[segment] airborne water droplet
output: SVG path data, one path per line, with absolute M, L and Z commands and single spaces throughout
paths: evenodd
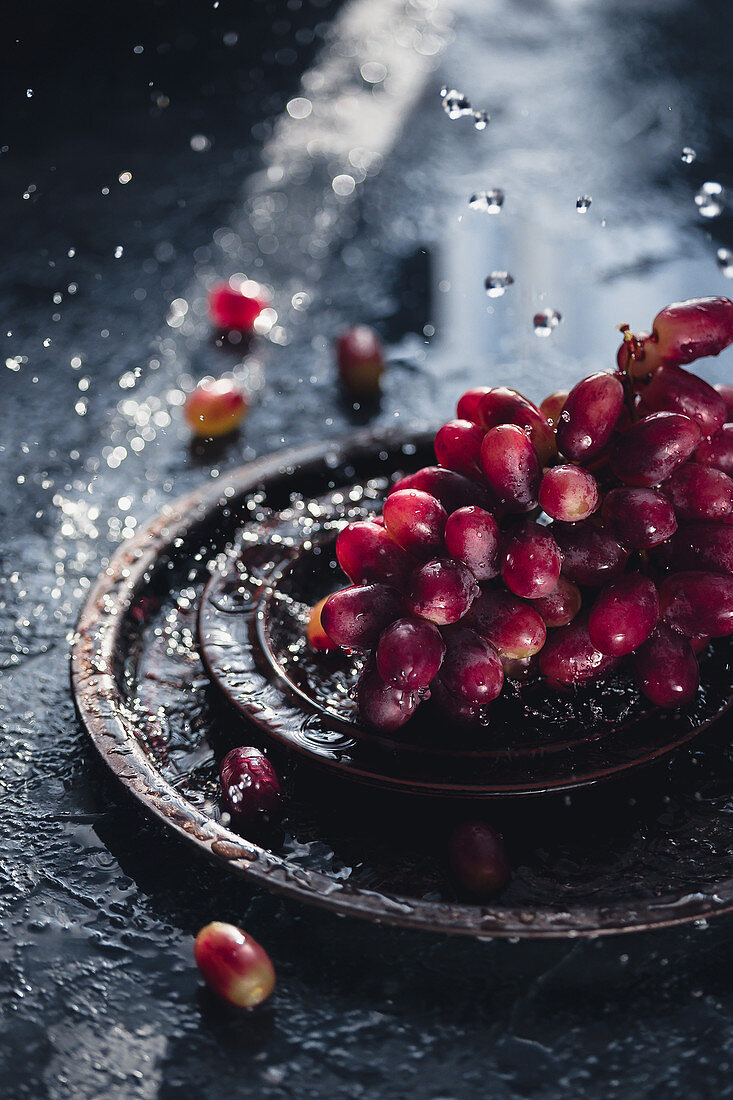
M 692 147 L 684 146 L 681 152 L 681 161 L 686 164 L 691 164 L 695 162 L 697 155 L 695 150 Z
M 513 277 L 506 271 L 501 271 L 497 270 L 492 272 L 485 278 L 485 285 L 486 293 L 489 297 L 494 298 L 502 296 L 508 287 L 514 283 Z
M 473 114 L 471 104 L 465 95 L 455 89 L 450 89 L 444 92 L 442 99 L 443 108 L 451 119 L 455 119 L 467 114 Z
M 490 121 L 490 114 L 485 110 L 478 110 L 473 112 L 474 122 L 474 127 L 478 130 L 482 130 L 486 129 Z
M 563 318 L 557 310 L 546 308 L 534 315 L 533 322 L 535 335 L 539 337 L 548 337 L 558 326 Z
M 590 196 L 582 195 L 577 198 L 576 203 L 576 209 L 579 214 L 586 214 L 592 203 L 592 197 Z
M 718 265 L 724 276 L 728 278 L 733 278 L 733 251 L 722 247 L 717 250 L 716 256 Z
M 725 191 L 720 183 L 712 181 L 706 181 L 695 196 L 695 202 L 701 215 L 707 218 L 711 218 L 719 216 L 723 211 L 725 204 Z
M 469 198 L 469 208 L 491 214 L 498 214 L 502 207 L 505 196 L 504 191 L 500 189 L 492 189 L 492 190 L 476 192 Z

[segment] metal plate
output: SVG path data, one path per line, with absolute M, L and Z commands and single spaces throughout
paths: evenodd
M 416 927 L 481 936 L 560 936 L 593 935 L 699 920 L 733 907 L 730 853 L 733 836 L 723 806 L 733 785 L 725 723 L 714 725 L 701 751 L 681 750 L 667 765 L 572 796 L 504 800 L 490 811 L 506 836 L 516 874 L 499 902 L 483 907 L 459 897 L 444 867 L 444 837 L 454 819 L 477 811 L 464 804 L 359 788 L 356 784 L 330 780 L 301 753 L 277 758 L 292 802 L 286 837 L 273 851 L 237 835 L 221 820 L 216 799 L 216 761 L 231 745 L 243 742 L 241 724 L 212 697 L 196 645 L 196 613 L 201 594 L 212 573 L 223 573 L 236 555 L 241 528 L 281 524 L 283 511 L 307 509 L 307 501 L 343 486 L 345 507 L 363 508 L 361 495 L 350 501 L 348 485 L 367 484 L 367 496 L 379 497 L 380 472 L 417 465 L 427 457 L 430 433 L 365 432 L 340 447 L 317 445 L 259 461 L 169 507 L 120 550 L 97 582 L 82 613 L 72 653 L 72 680 L 79 713 L 102 759 L 128 790 L 166 825 L 233 870 L 266 886 L 347 914 Z M 710 721 L 711 710 L 729 705 L 731 680 L 728 653 L 720 648 L 704 701 L 708 715 L 672 719 L 676 744 Z M 263 553 L 261 566 L 275 568 L 272 553 Z M 599 752 L 606 753 L 611 736 L 599 740 Z M 250 726 L 246 740 L 256 740 L 257 726 Z

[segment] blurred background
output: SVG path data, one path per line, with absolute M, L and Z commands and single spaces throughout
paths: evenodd
M 733 227 L 724 189 L 733 186 L 733 9 L 721 3 L 644 0 L 270 0 L 133 2 L 117 6 L 35 4 L 4 12 L 0 72 L 0 341 L 0 782 L 3 792 L 0 870 L 0 1093 L 10 1097 L 234 1095 L 410 1096 L 705 1095 L 728 1086 L 733 993 L 725 977 L 730 924 L 600 945 L 458 945 L 392 931 L 364 929 L 223 883 L 117 799 L 87 756 L 67 688 L 67 642 L 84 595 L 111 552 L 166 501 L 239 463 L 287 445 L 344 434 L 357 424 L 444 418 L 466 385 L 510 383 L 535 399 L 613 361 L 621 321 L 641 329 L 671 299 L 731 292 Z M 189 935 L 213 917 L 235 917 L 270 945 L 282 983 L 276 1006 L 246 1025 L 196 996 Z M 180 407 L 199 377 L 232 373 L 254 396 L 243 431 L 213 449 L 190 445 Z M 389 361 L 381 402 L 365 408 L 343 396 L 335 380 L 331 341 L 344 323 L 372 323 L 387 342 Z M 213 281 L 238 272 L 270 287 L 274 308 L 251 341 L 216 343 L 205 315 L 206 291 Z M 713 359 L 700 369 L 711 381 L 730 380 L 730 367 Z M 471 103 L 456 115 L 451 90 Z M 553 324 L 537 327 L 533 317 L 545 309 Z

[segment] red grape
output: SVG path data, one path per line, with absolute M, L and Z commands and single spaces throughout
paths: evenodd
M 478 898 L 487 898 L 499 893 L 506 885 L 512 873 L 502 838 L 491 826 L 481 821 L 467 821 L 456 826 L 450 838 L 449 857 L 452 871 L 459 884 Z
M 402 618 L 389 625 L 381 635 L 376 651 L 376 662 L 379 673 L 384 681 L 394 687 L 409 691 L 415 691 L 428 687 L 440 669 L 445 652 L 445 645 L 439 629 L 426 621 Z
M 480 716 L 478 708 L 474 707 L 460 699 L 445 686 L 439 675 L 433 682 L 430 689 L 431 699 L 451 722 L 461 725 L 472 725 L 478 722 Z
M 716 383 L 714 388 L 722 397 L 726 405 L 726 421 L 733 421 L 733 385 L 728 383 Z
M 255 827 L 279 822 L 284 813 L 284 798 L 278 777 L 273 766 L 259 749 L 252 747 L 239 747 L 231 750 L 223 759 L 219 775 L 224 807 L 240 827 Z
M 505 387 L 495 387 L 479 400 L 479 421 L 486 430 L 505 424 L 512 424 L 522 428 L 531 440 L 541 466 L 546 465 L 556 453 L 554 434 L 550 425 L 539 409 L 521 394 Z
M 259 943 L 238 927 L 219 921 L 209 923 L 199 931 L 194 944 L 194 955 L 196 963 L 208 986 L 221 998 L 238 1008 L 252 1008 L 264 1002 L 273 992 L 276 982 L 275 971 L 269 956 Z
M 494 700 L 501 692 L 504 676 L 501 660 L 495 647 L 486 639 L 471 629 L 463 626 L 454 626 L 444 632 L 446 651 L 440 676 L 444 684 L 450 684 L 450 690 L 457 698 L 471 706 L 484 705 Z
M 527 511 L 536 505 L 540 478 L 540 468 L 535 450 L 528 436 L 520 427 L 510 424 L 501 424 L 489 430 L 484 437 L 481 450 L 481 460 L 488 485 L 500 504 L 512 512 Z
M 551 426 L 556 426 L 565 403 L 569 394 L 568 390 L 557 390 L 550 394 L 544 399 L 539 408 L 540 413 L 547 419 Z
M 541 616 L 547 627 L 555 628 L 566 625 L 575 617 L 581 608 L 582 598 L 580 590 L 576 584 L 561 575 L 556 588 L 546 596 L 533 601 L 532 606 Z
M 481 424 L 479 409 L 480 401 L 483 396 L 490 391 L 491 387 L 481 386 L 470 389 L 463 394 L 457 403 L 456 414 L 459 419 L 467 420 L 477 424 Z
M 479 591 L 479 587 L 473 575 L 463 563 L 445 558 L 429 562 L 416 569 L 412 576 L 412 584 L 405 602 L 413 614 L 440 625 L 455 623 L 464 616 Z
M 546 514 L 555 519 L 566 522 L 576 522 L 587 518 L 597 509 L 599 498 L 598 485 L 592 474 L 578 466 L 570 465 L 558 465 L 547 470 L 542 479 L 539 490 L 539 504 Z
M 429 494 L 417 489 L 404 489 L 390 494 L 384 502 L 383 515 L 386 530 L 395 543 L 411 554 L 422 559 L 434 557 L 442 550 L 447 513 L 438 500 Z
M 429 466 L 398 480 L 390 490 L 390 495 L 403 489 L 418 489 L 435 497 L 449 513 L 461 507 L 477 504 L 490 510 L 496 502 L 487 489 L 468 478 L 451 470 L 436 466 Z
M 697 448 L 702 438 L 700 428 L 696 421 L 680 413 L 668 412 L 657 412 L 641 419 L 617 437 L 614 443 L 611 460 L 611 467 L 615 475 L 627 485 L 649 487 L 658 485 L 669 477 L 676 468 L 684 463 Z
M 467 566 L 479 581 L 491 579 L 498 574 L 500 568 L 499 553 L 500 532 L 497 522 L 490 513 L 476 506 L 468 506 L 457 510 L 449 516 L 445 529 L 445 542 L 449 555 Z
M 601 590 L 590 612 L 588 626 L 591 642 L 604 654 L 620 657 L 633 651 L 649 637 L 659 617 L 659 601 L 655 584 L 647 577 L 634 573 L 624 575 Z
M 733 515 L 733 480 L 721 470 L 691 462 L 679 467 L 662 486 L 662 490 L 671 502 L 678 516 L 685 519 L 698 519 L 721 520 Z
M 669 564 L 675 569 L 700 569 L 733 574 L 733 526 L 725 523 L 709 521 L 693 521 L 678 530 L 671 541 L 671 552 L 669 556 Z M 709 633 L 703 629 L 700 633 Z
M 663 622 L 659 622 L 649 638 L 632 656 L 632 666 L 635 678 L 640 690 L 656 705 L 666 708 L 676 708 L 687 704 L 695 697 L 699 684 L 699 671 L 696 657 L 688 640 Z
M 616 375 L 605 372 L 598 372 L 581 380 L 570 392 L 558 420 L 556 431 L 558 449 L 568 458 L 585 461 L 599 454 L 610 439 L 624 402 L 624 390 L 621 382 Z
M 363 671 L 359 680 L 357 691 L 359 717 L 366 725 L 381 731 L 393 731 L 404 725 L 412 716 L 418 704 L 418 697 L 413 693 L 389 685 L 382 679 L 374 665 L 370 662 Z
M 481 427 L 468 420 L 457 419 L 448 422 L 439 429 L 435 437 L 434 444 L 436 457 L 440 465 L 453 470 L 468 477 L 475 478 L 483 476 L 480 460 L 481 446 L 485 432 Z
M 505 590 L 490 589 L 481 593 L 474 602 L 464 620 L 464 625 L 470 627 L 493 644 L 502 656 L 514 659 L 520 659 L 531 656 L 539 651 L 545 643 L 547 632 L 542 616 L 531 606 Z
M 344 385 L 355 396 L 368 397 L 374 395 L 379 389 L 381 378 L 384 371 L 384 355 L 381 342 L 375 331 L 366 325 L 358 325 L 346 329 L 340 334 L 336 342 L 336 357 L 339 374 Z
M 553 632 L 549 637 L 540 655 L 540 671 L 551 686 L 566 687 L 585 683 L 600 679 L 619 663 L 617 658 L 604 654 L 594 646 L 589 635 L 587 614 L 581 613 L 569 624 Z
M 719 469 L 733 478 L 733 423 L 726 423 L 711 439 L 702 441 L 695 454 L 695 461 L 703 465 Z
M 704 635 L 715 637 L 733 634 L 733 576 L 698 570 L 671 574 L 662 582 L 659 593 L 661 617 L 675 629 L 690 637 Z
M 336 556 L 343 571 L 352 582 L 359 584 L 377 582 L 400 585 L 413 564 L 408 554 L 391 539 L 385 528 L 368 521 L 352 522 L 339 533 L 336 543 Z
M 726 408 L 724 399 L 707 382 L 679 366 L 672 364 L 664 364 L 657 369 L 648 385 L 642 392 L 642 399 L 646 408 L 651 412 L 667 411 L 685 414 L 697 422 L 704 436 L 709 436 L 715 433 L 726 420 Z
M 602 512 L 604 522 L 608 531 L 615 536 L 622 545 L 630 549 L 648 549 L 666 541 L 677 530 L 677 522 L 672 505 L 665 495 L 656 490 L 644 488 L 615 488 L 605 496 Z
M 508 589 L 518 596 L 531 599 L 549 595 L 556 588 L 560 575 L 562 561 L 559 548 L 549 529 L 531 521 L 526 521 L 509 537 L 505 549 L 502 570 L 502 577 Z
M 581 585 L 600 586 L 613 579 L 621 573 L 628 557 L 628 552 L 613 538 L 605 531 L 594 526 L 587 521 L 571 524 L 565 524 L 554 522 L 551 526 L 551 530 L 563 556 L 562 571 L 567 578 Z
M 327 598 L 321 612 L 321 621 L 323 628 L 334 643 L 340 647 L 356 650 L 365 650 L 375 645 L 382 631 L 403 613 L 401 597 L 395 589 L 381 583 L 348 587 L 334 593 Z

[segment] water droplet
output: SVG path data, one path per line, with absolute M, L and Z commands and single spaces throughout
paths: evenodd
M 345 174 L 339 174 L 333 178 L 331 187 L 335 193 L 340 196 L 347 196 L 353 193 L 355 189 L 355 180 L 351 175 Z
M 209 139 L 204 134 L 194 134 L 190 140 L 190 146 L 193 151 L 200 152 L 209 151 L 211 143 Z
M 500 189 L 494 189 L 486 191 L 481 191 L 473 194 L 469 200 L 469 207 L 486 213 L 495 214 L 499 213 L 502 207 L 505 196 L 504 191 Z
M 470 102 L 464 94 L 454 89 L 446 90 L 443 89 L 442 104 L 449 118 L 454 119 L 458 118 L 464 115 L 473 113 Z
M 118 175 L 118 182 L 124 186 L 132 180 L 132 173 L 129 171 L 124 171 Z
M 696 151 L 692 147 L 684 146 L 681 152 L 681 161 L 686 164 L 691 164 L 695 162 L 697 155 Z
M 733 251 L 722 247 L 717 250 L 716 256 L 718 265 L 723 274 L 728 278 L 733 278 Z
M 501 271 L 497 270 L 490 273 L 485 280 L 485 287 L 487 295 L 492 298 L 496 298 L 502 296 L 508 287 L 514 283 L 513 277 L 506 271 Z
M 547 337 L 557 328 L 563 318 L 560 313 L 553 309 L 545 308 L 534 315 L 533 322 L 535 335 L 539 337 Z
M 118 259 L 122 257 L 124 251 L 123 246 L 119 245 L 115 249 L 114 254 L 114 258 Z
M 484 110 L 478 110 L 473 112 L 474 126 L 477 130 L 482 130 L 486 129 L 490 121 L 490 116 L 488 112 Z
M 33 89 L 29 88 L 26 91 L 26 97 L 30 99 L 33 95 Z
M 587 195 L 580 195 L 576 201 L 576 209 L 579 214 L 586 214 L 592 203 L 592 197 Z
M 701 215 L 707 218 L 711 218 L 719 216 L 723 211 L 725 204 L 725 192 L 721 184 L 713 181 L 706 181 L 695 196 L 695 202 Z

